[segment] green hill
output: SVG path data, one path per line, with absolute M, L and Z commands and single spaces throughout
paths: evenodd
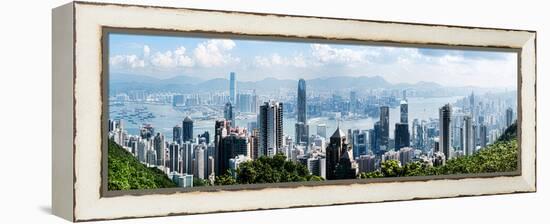
M 498 141 L 509 141 L 515 139 L 517 139 L 517 122 L 515 122 L 507 128 L 503 134 L 499 137 Z
M 119 190 L 142 189 L 148 189 L 163 188 L 176 187 L 176 185 L 159 169 L 152 167 L 148 167 L 140 162 L 130 153 L 110 139 L 108 145 L 108 190 Z
M 515 122 L 514 124 L 507 128 L 497 141 L 481 149 L 472 155 L 452 159 L 447 161 L 445 165 L 436 167 L 427 166 L 418 162 L 410 163 L 404 166 L 399 166 L 398 162 L 391 160 L 386 161 L 381 164 L 381 170 L 367 173 L 360 173 L 359 178 L 397 177 L 402 176 L 422 176 L 441 175 L 464 174 L 490 173 L 499 172 L 510 172 L 518 170 L 518 155 L 517 126 Z

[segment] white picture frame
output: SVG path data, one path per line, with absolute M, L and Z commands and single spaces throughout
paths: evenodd
M 53 213 L 70 221 L 81 221 L 238 211 L 391 201 L 532 192 L 536 191 L 536 32 L 532 31 L 373 21 L 360 20 L 189 9 L 131 5 L 73 2 L 53 10 L 53 66 L 52 77 L 53 113 L 52 199 Z M 105 193 L 102 171 L 104 155 L 102 149 L 102 121 L 103 117 L 102 90 L 103 65 L 102 40 L 105 28 L 116 28 L 172 32 L 208 32 L 241 35 L 305 39 L 314 38 L 338 41 L 356 41 L 377 44 L 471 48 L 497 48 L 510 49 L 518 52 L 518 118 L 521 170 L 515 175 L 467 177 L 459 178 L 438 178 L 430 180 L 397 180 L 366 183 L 345 183 L 283 187 L 277 185 L 252 189 L 225 189 L 213 191 L 173 192 L 152 192 L 109 195 Z

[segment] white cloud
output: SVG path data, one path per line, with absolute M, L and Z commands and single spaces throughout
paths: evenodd
M 158 51 L 153 53 L 152 49 L 147 45 L 143 45 L 143 54 L 141 57 L 135 54 L 127 55 L 118 55 L 110 57 L 110 64 L 116 68 L 131 69 L 150 67 L 164 70 L 182 68 L 189 68 L 197 66 L 206 67 L 218 67 L 238 63 L 240 59 L 231 55 L 230 52 L 236 45 L 234 41 L 225 39 L 213 39 L 198 44 L 191 55 L 184 46 L 180 46 L 172 50 L 168 50 L 163 52 Z
M 351 63 L 355 64 L 360 63 L 369 63 L 367 58 L 370 54 L 365 50 L 355 50 L 347 48 L 334 48 L 329 45 L 325 44 L 311 44 L 310 46 L 312 51 L 312 55 L 318 62 L 325 63 L 332 63 L 347 64 Z
M 172 51 L 167 51 L 163 53 L 161 52 L 157 52 L 151 57 L 150 62 L 153 66 L 160 68 L 164 68 L 189 67 L 193 67 L 194 63 L 193 59 L 185 54 L 186 52 L 186 47 L 181 46 Z
M 240 61 L 240 59 L 232 56 L 229 51 L 233 49 L 236 45 L 234 41 L 225 39 L 214 39 L 198 44 L 193 53 L 195 61 L 197 62 L 197 64 L 203 67 L 216 67 L 230 64 L 235 63 Z
M 141 68 L 145 67 L 145 61 L 137 56 L 138 55 L 117 55 L 115 56 L 110 58 L 110 65 L 117 67 L 128 67 L 133 69 L 137 68 Z
M 163 72 L 167 74 L 175 74 L 183 70 L 188 74 L 198 75 L 213 78 L 228 71 L 235 71 L 240 73 L 243 80 L 255 80 L 273 76 L 281 78 L 295 78 L 296 73 L 305 78 L 314 78 L 338 75 L 357 76 L 380 75 L 392 83 L 427 81 L 432 81 L 443 85 L 456 86 L 466 85 L 489 86 L 513 86 L 516 82 L 517 61 L 514 54 L 493 53 L 494 55 L 485 56 L 486 52 L 455 52 L 448 50 L 371 46 L 354 46 L 323 44 L 308 44 L 301 48 L 291 49 L 279 48 L 267 49 L 270 51 L 260 54 L 253 49 L 239 52 L 235 41 L 220 39 L 212 39 L 201 42 L 194 46 L 181 46 L 163 51 L 157 51 L 154 46 L 142 45 L 132 48 L 135 52 L 112 56 L 109 61 L 113 68 L 134 71 L 140 71 L 157 75 Z M 236 56 L 237 53 L 248 54 L 241 59 Z

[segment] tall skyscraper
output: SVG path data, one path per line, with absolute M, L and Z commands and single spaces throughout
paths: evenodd
M 295 138 L 296 144 L 300 145 L 305 145 L 307 149 L 309 142 L 309 125 L 306 124 L 302 122 L 299 122 L 295 124 Z
M 368 150 L 368 132 L 366 131 L 354 130 L 353 135 L 353 159 L 357 158 L 362 155 L 366 155 Z
M 193 140 L 193 120 L 188 116 L 184 118 L 184 119 L 182 122 L 182 141 L 184 142 L 188 142 L 186 141 L 192 142 Z
M 408 124 L 408 102 L 406 100 L 402 100 L 400 103 L 400 123 Z
M 154 149 L 156 153 L 155 164 L 159 166 L 165 166 L 165 140 L 164 136 L 160 133 L 157 133 L 154 139 Z
M 175 142 L 179 144 L 181 144 L 183 142 L 182 139 L 182 127 L 178 125 L 176 125 L 173 129 L 173 142 Z
M 180 151 L 180 156 L 179 171 L 177 171 L 183 174 L 183 173 L 192 174 L 193 172 L 193 157 L 194 149 L 196 145 L 194 143 L 188 142 L 184 142 L 186 143 L 181 144 Z
M 215 164 L 215 175 L 217 176 L 225 174 L 225 170 L 221 168 L 222 166 L 222 141 L 225 136 L 227 136 L 229 128 L 230 128 L 228 122 L 224 120 L 217 120 L 215 124 L 215 136 L 214 136 L 215 154 L 214 158 Z
M 451 124 L 452 108 L 450 104 L 445 105 L 439 109 L 439 151 L 444 153 L 445 157 L 445 158 L 450 159 L 452 154 L 451 149 Z
M 297 145 L 302 144 L 308 146 L 309 140 L 309 128 L 307 124 L 307 107 L 306 102 L 307 98 L 306 93 L 306 83 L 304 79 L 300 79 L 298 82 L 297 95 L 297 122 L 295 125 L 295 141 Z
M 376 121 L 373 128 L 371 131 L 371 137 L 370 135 L 371 143 L 371 150 L 372 150 L 374 154 L 379 155 L 383 154 L 383 150 L 380 148 L 381 136 L 381 128 L 380 121 Z
M 236 75 L 235 72 L 230 72 L 230 85 L 229 89 L 230 95 L 230 101 L 234 104 L 238 103 L 237 102 L 237 95 L 236 97 L 237 91 Z
M 271 102 L 265 102 L 260 108 L 258 119 L 259 133 L 259 156 L 265 155 L 266 156 L 273 156 L 283 145 L 283 104 L 279 102 L 269 101 Z
M 397 151 L 401 149 L 402 148 L 411 146 L 410 145 L 410 137 L 407 123 L 397 123 L 396 122 L 394 131 L 395 141 L 395 150 Z
M 230 121 L 230 125 L 233 127 L 236 127 L 235 119 L 234 108 L 231 102 L 227 102 L 225 105 L 224 110 L 224 117 L 226 121 Z
M 194 148 L 193 170 L 193 175 L 201 179 L 207 179 L 208 177 L 208 157 L 206 149 L 206 145 L 196 145 Z
M 474 151 L 475 144 L 474 143 L 474 132 L 473 128 L 472 119 L 470 116 L 464 116 L 463 129 L 463 135 L 464 141 L 463 139 L 464 147 L 464 154 L 467 155 L 472 155 Z
M 506 109 L 506 128 L 510 126 L 511 124 L 512 126 L 513 121 L 513 117 L 514 113 L 512 107 L 511 109 L 510 107 Z
M 180 149 L 180 145 L 174 142 L 172 142 L 169 146 L 169 164 L 168 168 L 170 169 L 170 172 L 179 171 L 180 169 L 180 165 L 179 161 L 180 155 L 179 157 Z
M 301 122 L 305 124 L 307 124 L 307 107 L 306 102 L 307 98 L 306 93 L 306 83 L 304 79 L 300 79 L 298 83 L 297 96 L 297 122 Z
M 487 146 L 488 142 L 488 141 L 487 134 L 488 136 L 487 130 L 487 126 L 483 124 L 481 124 L 479 128 L 480 146 L 483 147 Z
M 384 147 L 386 151 L 387 150 L 389 146 L 389 119 L 390 121 L 389 115 L 390 117 L 389 111 L 389 107 L 387 106 L 381 106 L 380 109 L 380 140 L 379 147 Z

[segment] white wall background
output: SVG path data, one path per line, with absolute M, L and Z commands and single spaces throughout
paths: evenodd
M 450 1 L 397 1 L 389 0 L 368 2 L 359 0 L 311 1 L 284 0 L 254 1 L 237 0 L 227 1 L 204 0 L 200 1 L 153 1 L 158 5 L 243 11 L 395 21 L 538 30 L 537 50 L 538 58 L 538 189 L 538 193 L 446 199 L 397 202 L 309 208 L 199 215 L 146 219 L 120 220 L 109 223 L 225 223 L 377 223 L 381 222 L 420 223 L 538 223 L 548 219 L 547 213 L 550 202 L 550 164 L 549 141 L 547 137 L 549 120 L 547 115 L 550 111 L 545 95 L 550 94 L 548 73 L 550 60 L 550 16 L 545 1 L 486 1 L 472 0 Z M 0 120 L 2 125 L 0 143 L 0 223 L 60 223 L 65 221 L 52 215 L 50 202 L 51 182 L 51 9 L 67 2 L 66 0 L 32 1 L 4 1 L 0 7 L 0 89 L 1 93 Z M 124 0 L 119 3 L 145 4 L 152 1 Z

